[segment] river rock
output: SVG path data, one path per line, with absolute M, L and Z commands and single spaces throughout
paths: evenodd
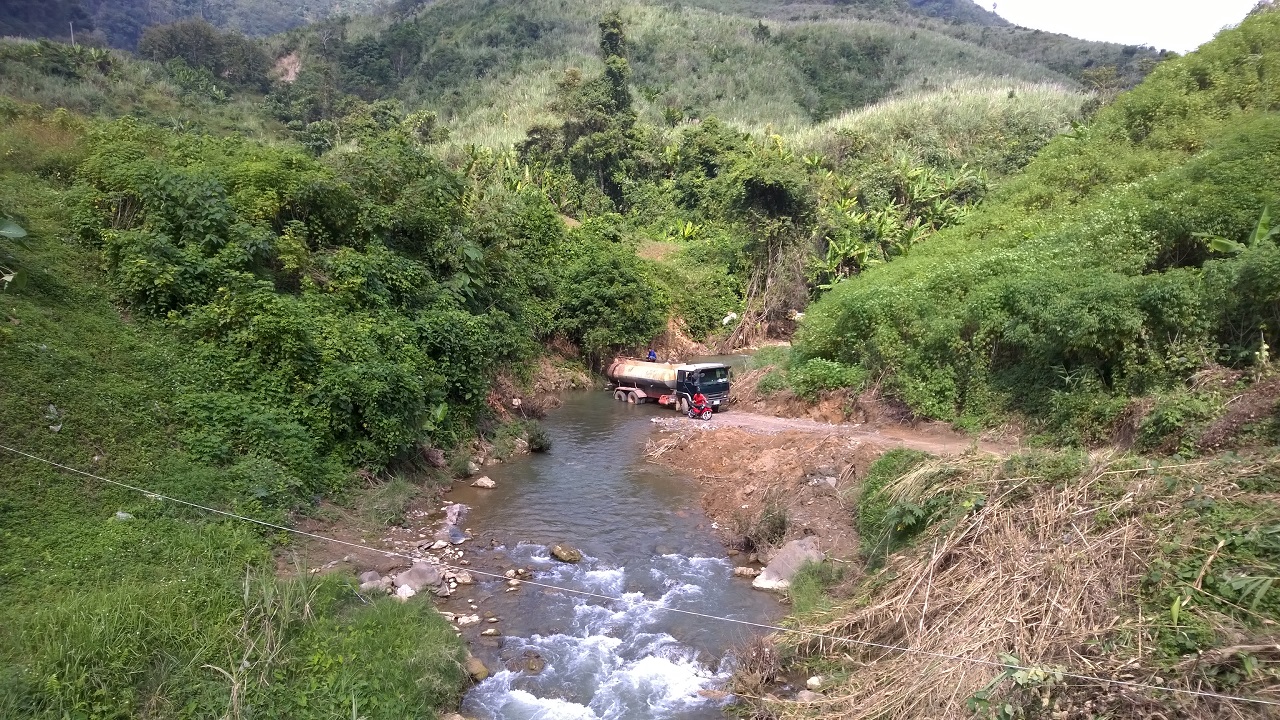
M 473 656 L 469 656 L 466 660 L 464 666 L 466 671 L 476 682 L 480 682 L 486 679 L 489 675 L 489 671 L 482 661 Z
M 562 544 L 557 544 L 551 548 L 550 553 L 557 560 L 567 563 L 576 563 L 582 560 L 582 553 L 578 550 L 570 546 Z
M 813 676 L 807 679 L 806 686 L 808 690 L 816 692 L 822 689 L 823 679 L 821 676 Z
M 398 587 L 394 595 L 402 601 L 407 600 L 417 594 L 413 588 L 407 585 L 403 585 Z
M 441 572 L 436 566 L 416 562 L 410 569 L 395 576 L 394 583 L 397 587 L 410 587 L 415 593 L 425 588 L 440 585 L 443 580 Z
M 529 442 L 522 438 L 517 438 L 513 443 L 513 449 L 516 454 L 529 454 L 530 450 Z
M 427 549 L 438 551 L 450 546 L 447 540 L 435 540 Z
M 547 661 L 543 660 L 543 656 L 539 655 L 535 651 L 526 650 L 524 658 L 521 663 L 521 670 L 523 670 L 531 675 L 535 675 L 540 673 L 547 668 Z
M 484 489 L 492 489 L 496 487 L 496 483 L 487 476 L 483 476 L 471 483 L 472 486 Z
M 134 519 L 134 516 L 132 514 L 122 511 L 117 511 L 114 516 L 114 520 L 126 521 Z
M 491 637 L 498 636 L 500 631 L 495 628 L 489 628 L 482 631 L 481 634 L 482 636 Z
M 791 580 L 799 569 L 808 562 L 821 562 L 825 556 L 818 546 L 818 539 L 813 535 L 788 542 L 778 552 L 774 554 L 766 568 L 753 580 L 753 587 L 764 590 L 784 590 L 788 588 Z
M 795 699 L 798 702 L 809 703 L 822 701 L 825 697 L 818 693 L 808 690 L 801 690 L 796 694 Z
M 474 584 L 474 578 L 468 571 L 461 571 L 454 574 L 453 578 L 458 585 L 470 585 Z
M 473 461 L 468 461 L 466 472 L 467 476 L 473 476 L 479 473 L 480 467 Z
M 480 617 L 476 613 L 471 615 L 457 616 L 456 623 L 459 627 L 465 627 L 478 624 L 480 623 Z
M 361 583 L 358 588 L 359 592 L 371 593 L 378 592 L 389 593 L 391 589 L 389 578 L 384 578 L 378 581 L 372 582 Z
M 358 577 L 360 583 L 364 583 L 377 582 L 381 579 L 381 575 L 376 571 L 371 570 L 360 574 Z
M 736 577 L 744 577 L 753 578 L 759 575 L 761 571 L 757 568 L 745 567 L 735 567 L 733 573 Z

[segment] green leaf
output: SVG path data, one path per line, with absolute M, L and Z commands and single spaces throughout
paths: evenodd
M 1178 625 L 1181 607 L 1181 596 L 1177 596 L 1173 601 L 1170 610 L 1172 622 L 1175 627 Z
M 12 239 L 19 239 L 27 236 L 27 231 L 9 218 L 0 217 L 0 236 Z
M 1220 237 L 1214 237 L 1210 239 L 1209 248 L 1213 251 L 1234 254 L 1241 252 L 1247 248 L 1247 245 Z
M 1245 244 L 1251 247 L 1259 242 L 1270 238 L 1274 233 L 1270 227 L 1270 211 L 1269 206 L 1266 206 L 1253 232 Z

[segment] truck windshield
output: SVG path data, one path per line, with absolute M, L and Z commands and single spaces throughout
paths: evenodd
M 726 366 L 721 368 L 713 368 L 700 370 L 695 377 L 695 382 L 701 386 L 706 387 L 719 385 L 728 381 L 729 377 L 729 370 Z

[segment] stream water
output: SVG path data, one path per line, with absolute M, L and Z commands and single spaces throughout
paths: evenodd
M 576 596 L 526 584 L 509 593 L 505 581 L 483 580 L 452 599 L 464 613 L 467 602 L 499 618 L 500 637 L 475 637 L 472 650 L 494 673 L 465 696 L 462 711 L 481 720 L 723 718 L 722 701 L 699 694 L 728 678 L 727 651 L 753 633 L 752 628 L 662 610 L 674 608 L 757 622 L 776 620 L 783 612 L 775 597 L 752 589 L 748 580 L 732 576 L 733 565 L 699 505 L 699 490 L 692 480 L 645 461 L 643 452 L 653 416 L 673 411 L 616 402 L 605 392 L 572 394 L 542 422 L 553 442 L 550 452 L 485 469 L 498 486 L 494 490 L 457 489 L 448 497 L 471 507 L 463 523 L 474 535 L 467 546 L 475 568 L 520 567 L 533 571 L 533 581 L 593 592 L 606 598 Z M 583 562 L 568 565 L 550 559 L 547 547 L 560 541 L 583 552 Z M 541 667 L 540 672 L 529 672 L 529 661 Z

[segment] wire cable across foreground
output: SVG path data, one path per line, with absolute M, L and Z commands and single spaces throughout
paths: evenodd
M 166 501 L 225 517 L 321 541 L 349 547 L 386 556 L 403 558 L 413 562 L 421 562 L 421 558 L 392 550 L 383 549 L 330 537 L 210 507 L 97 475 L 5 445 L 0 444 L 0 449 L 35 461 L 132 491 L 153 499 Z M 748 627 L 862 647 L 914 655 L 953 662 L 975 664 L 1004 670 L 1031 671 L 1032 667 L 888 644 L 879 643 L 698 612 L 693 610 L 667 607 L 645 597 L 644 601 L 657 610 Z M 1216 699 L 1227 701 L 1280 707 L 1280 701 L 1224 694 L 1215 692 L 1172 687 L 1065 672 L 1060 672 L 1061 677 L 1093 683 L 1116 685 L 1129 688 Z M 618 597 L 531 580 L 520 579 L 519 583 L 573 595 L 599 599 L 611 602 L 618 601 Z M 451 570 L 502 580 L 508 579 L 505 575 L 439 562 L 437 566 Z

